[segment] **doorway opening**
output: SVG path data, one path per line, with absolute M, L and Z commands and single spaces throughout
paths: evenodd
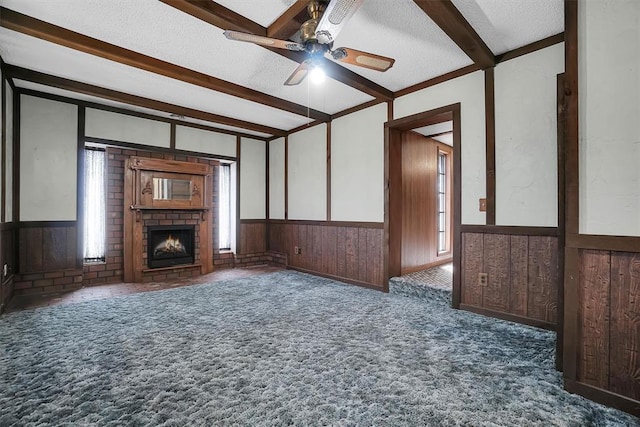
M 410 274 L 426 278 L 438 278 L 441 286 L 448 273 L 451 280 L 448 285 L 453 305 L 456 309 L 460 302 L 459 274 L 461 262 L 460 240 L 461 205 L 460 178 L 461 173 L 460 144 L 460 103 L 390 121 L 385 124 L 385 232 L 385 250 L 384 254 L 385 272 L 385 291 L 389 291 L 389 280 L 394 277 Z M 439 270 L 429 271 L 432 267 Z

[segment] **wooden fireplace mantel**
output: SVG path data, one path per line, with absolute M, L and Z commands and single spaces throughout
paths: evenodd
M 199 213 L 197 221 L 192 215 L 188 221 L 193 221 L 199 236 L 198 251 L 199 257 L 192 266 L 179 265 L 174 268 L 179 269 L 199 267 L 202 275 L 213 271 L 212 246 L 212 181 L 213 169 L 211 165 L 197 163 L 145 158 L 133 156 L 125 161 L 124 211 L 124 282 L 142 282 L 144 274 L 152 270 L 145 264 L 143 255 L 145 252 L 143 236 L 144 229 L 143 212 L 151 213 L 155 211 L 166 214 L 170 211 Z M 187 194 L 182 194 L 180 199 L 162 199 L 154 196 L 154 178 L 172 180 L 189 181 Z M 184 224 L 185 219 L 177 219 L 175 224 Z

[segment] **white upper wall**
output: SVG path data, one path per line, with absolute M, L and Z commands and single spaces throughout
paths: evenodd
M 236 136 L 217 132 L 209 131 L 191 127 L 176 125 L 176 149 L 216 155 L 228 157 L 236 157 Z
M 285 219 L 285 180 L 284 176 L 285 154 L 285 147 L 284 138 L 280 138 L 269 142 L 269 219 Z
M 266 219 L 266 143 L 263 141 L 245 138 L 241 138 L 240 161 L 240 219 Z
M 387 120 L 387 104 L 383 103 L 337 119 L 332 122 L 331 129 L 331 220 L 338 221 L 384 222 L 384 124 Z
M 160 147 L 170 148 L 170 125 L 169 123 L 116 113 L 90 108 L 86 108 L 86 115 L 85 136 L 90 137 Z
M 640 236 L 640 2 L 636 0 L 594 1 L 581 0 L 578 5 L 579 87 L 579 179 L 580 233 L 589 234 L 632 236 Z
M 478 210 L 478 199 L 486 197 L 485 113 L 484 82 L 484 73 L 479 71 L 400 97 L 394 101 L 394 119 L 400 118 L 456 103 L 461 103 L 461 157 L 462 169 L 461 173 L 462 213 L 462 224 L 485 224 L 486 220 L 485 213 Z
M 320 124 L 288 136 L 288 219 L 295 220 L 326 220 L 326 158 L 327 124 Z
M 496 190 L 496 224 L 518 226 L 557 226 L 557 74 L 564 72 L 564 43 L 555 45 L 499 64 L 495 69 L 495 116 Z
M 77 137 L 78 106 L 30 96 L 22 96 L 20 102 L 20 221 L 76 220 Z

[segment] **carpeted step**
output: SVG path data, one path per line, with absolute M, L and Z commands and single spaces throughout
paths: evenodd
M 423 299 L 431 301 L 435 303 L 440 303 L 450 305 L 452 293 L 450 290 L 439 287 L 437 288 L 402 277 L 395 277 L 390 279 L 389 284 L 389 293 L 407 296 L 408 297 Z

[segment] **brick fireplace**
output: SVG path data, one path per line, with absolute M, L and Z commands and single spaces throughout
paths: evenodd
M 139 282 L 160 281 L 168 278 L 191 277 L 207 273 L 213 270 L 213 194 L 213 168 L 210 164 L 194 163 L 173 160 L 144 158 L 139 156 L 132 156 L 125 160 L 124 168 L 123 219 L 124 243 L 123 248 L 124 282 Z

